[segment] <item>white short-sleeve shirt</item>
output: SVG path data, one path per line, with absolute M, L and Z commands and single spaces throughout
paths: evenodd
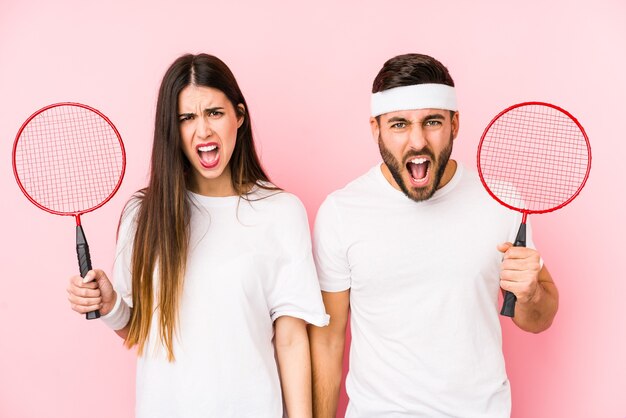
M 257 189 L 243 200 L 238 197 L 207 197 L 188 192 L 191 203 L 190 244 L 174 348 L 175 362 L 168 362 L 165 350 L 158 339 L 158 309 L 153 317 L 149 339 L 144 354 L 138 358 L 136 392 L 136 418 L 266 417 L 277 418 L 283 416 L 283 402 L 273 343 L 273 321 L 284 315 L 300 318 L 317 326 L 327 325 L 329 318 L 324 309 L 312 255 L 309 228 L 305 209 L 297 197 L 285 192 L 278 193 Z M 131 204 L 122 221 L 114 270 L 116 289 L 132 307 L 130 264 L 137 206 Z
M 351 331 L 350 364 L 345 388 L 350 398 L 346 418 L 379 417 L 463 417 L 502 418 L 510 416 L 510 392 L 501 345 L 501 331 L 498 311 L 499 277 L 502 255 L 496 248 L 499 243 L 514 241 L 522 215 L 497 204 L 483 188 L 477 175 L 459 164 L 453 178 L 430 199 L 420 202 L 412 201 L 389 184 L 378 165 L 342 189 L 330 194 L 320 208 L 316 220 L 314 238 L 314 251 L 321 289 L 330 293 L 350 289 Z M 531 230 L 527 229 L 527 245 L 532 248 Z

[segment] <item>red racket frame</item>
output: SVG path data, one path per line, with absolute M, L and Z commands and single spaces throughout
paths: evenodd
M 494 117 L 485 129 L 480 140 L 477 152 L 477 164 L 479 177 L 484 187 L 491 196 L 493 198 L 502 205 L 508 208 L 523 213 L 523 218 L 522 223 L 526 222 L 527 215 L 532 214 L 538 214 L 550 212 L 557 210 L 567 205 L 575 198 L 576 198 L 584 186 L 588 178 L 590 172 L 592 156 L 588 137 L 584 129 L 577 119 L 567 111 L 558 106 L 548 103 L 535 101 L 524 102 L 513 105 L 503 110 Z M 540 210 L 533 210 L 517 208 L 506 203 L 496 196 L 491 190 L 484 179 L 480 162 L 480 158 L 483 142 L 492 125 L 504 114 L 516 108 L 533 105 L 547 106 L 559 111 L 568 116 L 577 125 L 584 137 L 587 146 L 588 160 L 587 169 L 584 178 L 576 192 L 567 200 L 559 205 L 552 208 Z
M 77 226 L 81 226 L 80 216 L 99 208 L 109 201 L 115 195 L 119 188 L 124 177 L 126 164 L 126 157 L 125 148 L 120 133 L 108 117 L 96 109 L 84 104 L 73 102 L 60 102 L 43 107 L 31 115 L 21 126 L 15 138 L 12 155 L 13 172 L 18 185 L 23 193 L 28 199 L 32 203 L 39 208 L 49 213 L 62 216 L 75 216 Z M 30 121 L 40 114 L 48 110 L 60 106 L 73 106 L 85 109 L 95 113 L 105 120 L 115 133 L 118 139 L 121 148 L 122 158 L 122 168 L 120 174 L 119 181 L 107 198 L 97 205 L 84 210 L 72 212 L 62 212 L 53 210 L 43 206 L 33 199 L 23 186 L 18 175 L 16 165 L 16 151 L 19 140 L 23 131 Z

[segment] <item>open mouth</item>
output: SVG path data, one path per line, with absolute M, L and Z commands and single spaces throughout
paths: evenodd
M 428 182 L 430 170 L 431 161 L 427 158 L 421 157 L 417 157 L 408 161 L 406 165 L 412 185 L 419 187 L 424 186 Z
M 212 168 L 216 166 L 219 162 L 219 148 L 217 144 L 213 143 L 209 144 L 201 145 L 196 148 L 199 158 L 201 165 L 205 168 Z

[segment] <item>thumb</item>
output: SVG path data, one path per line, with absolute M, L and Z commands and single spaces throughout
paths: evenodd
M 502 253 L 506 253 L 506 251 L 513 246 L 513 244 L 509 242 L 505 242 L 505 243 L 498 244 L 497 249 Z
M 96 281 L 99 285 L 104 281 L 108 281 L 108 279 L 106 275 L 103 270 L 97 269 L 93 269 L 95 270 L 89 270 L 88 272 L 83 279 L 83 283 L 87 283 L 92 281 Z
M 82 280 L 82 283 L 88 283 L 95 280 L 96 278 L 96 276 L 95 271 L 91 270 L 89 270 Z

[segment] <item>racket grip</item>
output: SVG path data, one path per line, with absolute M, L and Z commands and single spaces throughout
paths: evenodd
M 81 277 L 85 277 L 88 271 L 92 269 L 89 248 L 84 232 L 81 225 L 77 225 L 76 230 L 76 248 L 80 273 Z M 99 310 L 95 310 L 87 313 L 86 315 L 86 319 L 96 319 L 101 316 Z
M 514 294 L 508 291 L 505 291 L 503 305 L 500 314 L 504 316 L 510 317 L 514 317 L 514 315 L 517 298 Z M 526 223 L 521 223 L 517 234 L 516 239 L 513 245 L 516 247 L 526 247 Z
M 505 290 L 503 305 L 500 314 L 504 316 L 510 317 L 514 317 L 515 308 L 517 297 L 511 292 Z

